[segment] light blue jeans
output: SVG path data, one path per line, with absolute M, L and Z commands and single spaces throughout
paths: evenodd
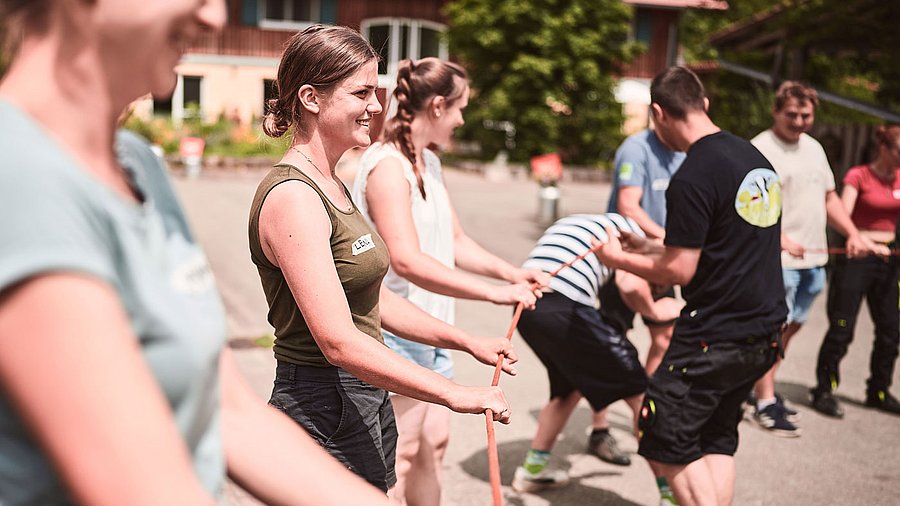
M 810 307 L 819 293 L 823 290 L 826 276 L 824 267 L 816 267 L 808 269 L 783 269 L 783 275 L 788 311 L 787 323 L 803 324 L 807 320 Z
M 394 351 L 405 358 L 419 365 L 434 371 L 450 379 L 453 379 L 453 361 L 449 351 L 444 349 L 438 348 L 404 339 L 383 330 L 382 332 L 385 343 Z

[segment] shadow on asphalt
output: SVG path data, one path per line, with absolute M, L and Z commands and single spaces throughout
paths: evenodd
M 581 484 L 583 481 L 606 476 L 618 476 L 622 473 L 616 471 L 599 470 L 583 474 L 570 476 L 570 482 L 566 487 L 544 491 L 538 495 L 550 504 L 597 504 L 627 506 L 640 506 L 639 504 L 624 498 L 614 492 L 593 486 Z M 591 423 L 591 409 L 580 405 L 572 414 L 553 450 L 552 465 L 569 471 L 571 465 L 568 460 L 568 456 L 586 456 L 585 451 L 588 429 Z M 530 447 L 531 439 L 504 442 L 498 445 L 500 460 L 501 482 L 504 486 L 504 502 L 510 506 L 524 506 L 525 502 L 522 495 L 508 488 L 515 472 Z M 486 448 L 480 448 L 461 462 L 461 468 L 472 477 L 485 482 L 489 482 Z M 611 427 L 626 431 L 630 431 L 626 423 L 619 422 L 619 417 L 611 413 L 609 419 Z M 537 418 L 539 410 L 530 411 L 532 418 Z
M 814 387 L 812 385 L 783 382 L 776 382 L 776 391 L 791 403 L 812 408 L 810 389 Z M 860 407 L 866 407 L 862 399 L 864 399 L 864 392 L 860 392 L 857 396 L 850 397 L 839 392 L 835 392 L 834 396 L 840 403 Z

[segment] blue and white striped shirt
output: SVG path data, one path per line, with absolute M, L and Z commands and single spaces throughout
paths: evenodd
M 522 267 L 539 269 L 548 273 L 573 260 L 590 249 L 593 237 L 604 243 L 609 239 L 604 227 L 627 231 L 643 237 L 644 233 L 635 222 L 616 213 L 604 214 L 577 214 L 560 219 L 548 228 L 529 255 Z M 611 270 L 599 262 L 595 255 L 591 254 L 562 271 L 551 279 L 549 288 L 577 302 L 594 307 L 599 307 L 598 295 L 601 286 L 607 281 L 611 274 Z

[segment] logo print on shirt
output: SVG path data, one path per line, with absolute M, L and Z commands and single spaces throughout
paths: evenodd
M 625 162 L 621 164 L 619 176 L 620 180 L 626 181 L 630 180 L 633 174 L 634 169 L 633 165 L 629 162 Z
M 371 234 L 365 234 L 353 242 L 352 247 L 352 255 L 356 256 L 376 247 L 372 239 Z
M 740 217 L 752 225 L 763 228 L 767 228 L 776 224 L 781 213 L 782 201 L 780 179 L 773 170 L 766 168 L 757 168 L 750 171 L 739 186 L 735 200 L 735 208 Z

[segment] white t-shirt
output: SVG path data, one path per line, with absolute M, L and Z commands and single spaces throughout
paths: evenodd
M 827 192 L 835 190 L 834 176 L 823 148 L 818 141 L 806 134 L 802 134 L 796 144 L 787 143 L 778 138 L 771 129 L 762 132 L 752 139 L 751 143 L 770 161 L 780 178 L 782 186 L 782 232 L 791 240 L 808 249 L 817 249 L 824 250 L 827 246 L 826 232 L 827 218 L 825 205 Z M 793 257 L 785 251 L 782 251 L 782 267 L 788 269 L 806 269 L 825 265 L 829 259 L 827 253 L 806 253 L 803 259 Z

